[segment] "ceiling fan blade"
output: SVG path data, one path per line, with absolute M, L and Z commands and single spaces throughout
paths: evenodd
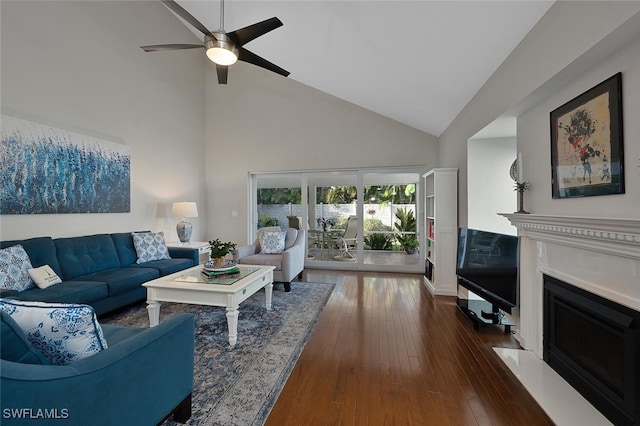
M 240 48 L 239 51 L 238 60 L 250 63 L 263 68 L 281 75 L 286 77 L 291 73 L 257 55 L 244 48 Z
M 146 52 L 164 51 L 177 50 L 187 49 L 204 48 L 204 45 L 186 44 L 165 44 L 161 45 L 156 45 L 140 46 Z
M 220 84 L 227 84 L 228 68 L 228 66 L 224 66 L 216 64 L 216 68 L 218 80 L 219 85 Z
M 283 25 L 283 23 L 276 17 L 271 18 L 246 27 L 234 31 L 226 34 L 234 41 L 234 43 L 239 47 Z
M 162 0 L 162 3 L 168 8 L 174 12 L 186 21 L 205 35 L 209 35 L 210 31 L 200 22 L 188 12 L 173 0 Z

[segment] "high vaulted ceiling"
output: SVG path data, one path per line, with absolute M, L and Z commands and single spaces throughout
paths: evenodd
M 409 1 L 322 1 L 304 0 L 272 1 L 225 0 L 224 28 L 227 32 L 276 16 L 283 22 L 284 26 L 256 39 L 244 47 L 291 72 L 292 79 L 438 137 L 554 2 L 550 1 L 505 0 L 501 1 L 423 1 L 419 0 Z M 198 0 L 178 0 L 179 4 L 212 31 L 220 28 L 220 1 Z M 190 43 L 194 40 L 158 40 L 157 43 Z M 234 84 L 232 65 L 229 74 L 229 85 Z M 194 30 L 200 39 L 202 34 Z

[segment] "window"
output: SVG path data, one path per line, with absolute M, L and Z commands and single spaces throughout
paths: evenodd
M 387 168 L 274 173 L 251 173 L 249 186 L 252 211 L 250 218 L 250 234 L 253 239 L 258 228 L 265 226 L 298 227 L 307 230 L 307 265 L 318 268 L 393 271 L 422 273 L 424 261 L 419 247 L 424 240 L 419 199 L 423 169 L 419 167 Z

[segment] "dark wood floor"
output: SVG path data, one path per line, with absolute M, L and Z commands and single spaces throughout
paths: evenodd
M 333 282 L 337 284 L 307 344 L 269 416 L 266 425 L 547 425 L 553 424 L 493 351 L 494 346 L 518 348 L 517 340 L 496 326 L 474 331 L 470 321 L 455 308 L 455 298 L 431 296 L 418 275 L 367 273 L 309 270 L 302 279 L 312 282 Z

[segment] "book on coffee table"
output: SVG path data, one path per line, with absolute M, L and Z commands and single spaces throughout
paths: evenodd
M 230 269 L 220 270 L 219 271 L 203 269 L 201 273 L 208 278 L 220 278 L 228 276 L 232 276 L 239 273 L 240 271 L 238 267 L 237 266 L 235 267 Z

